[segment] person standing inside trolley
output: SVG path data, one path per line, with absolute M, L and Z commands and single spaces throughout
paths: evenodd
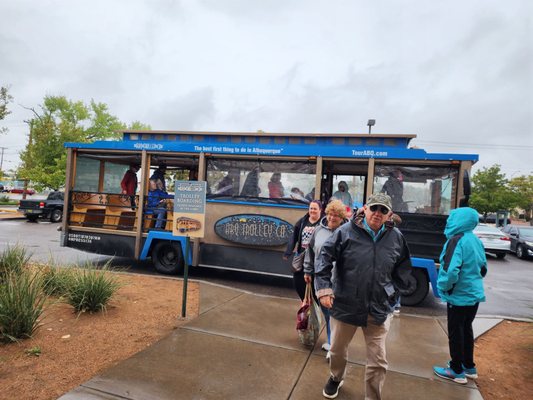
M 137 188 L 138 181 L 137 177 L 137 173 L 141 167 L 137 164 L 131 164 L 129 169 L 125 173 L 121 182 L 122 194 L 130 196 L 131 202 L 131 207 L 134 208 L 136 207 L 135 199 L 135 195 Z
M 281 181 L 281 173 L 277 172 L 276 172 L 274 173 L 273 173 L 269 182 L 268 181 L 269 197 L 272 198 L 280 198 L 284 197 L 285 194 L 283 185 Z
M 286 261 L 292 253 L 294 256 L 292 261 L 293 277 L 294 285 L 300 299 L 303 300 L 305 296 L 306 283 L 304 279 L 304 273 L 303 268 L 305 253 L 312 235 L 319 224 L 322 214 L 322 203 L 318 200 L 313 200 L 309 206 L 308 213 L 294 224 L 293 234 L 290 239 L 283 257 Z
M 338 185 L 338 190 L 334 193 L 332 197 L 336 198 L 343 202 L 346 206 L 351 207 L 349 208 L 353 207 L 353 201 L 350 193 L 349 192 L 348 184 L 344 181 L 340 181 Z

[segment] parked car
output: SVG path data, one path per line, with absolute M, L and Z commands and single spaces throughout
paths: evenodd
M 26 189 L 26 190 L 19 188 L 13 188 L 15 189 L 11 189 L 11 193 L 16 194 L 22 194 L 27 193 L 25 194 L 31 195 L 35 194 L 35 190 L 33 189 Z
M 498 259 L 503 259 L 510 250 L 510 246 L 511 242 L 509 236 L 493 226 L 486 224 L 481 223 L 474 229 L 474 233 L 481 241 L 487 253 L 495 254 Z
M 488 213 L 486 216 L 480 215 L 480 222 L 482 223 L 491 224 L 495 224 L 496 222 L 496 214 L 494 213 Z M 507 224 L 510 224 L 511 222 L 510 218 L 507 218 Z M 499 221 L 500 223 L 500 227 L 504 223 L 503 219 Z
M 533 226 L 517 225 L 507 225 L 503 230 L 503 232 L 509 235 L 511 242 L 511 247 L 510 251 L 516 253 L 517 257 L 524 259 L 529 257 L 533 257 Z
M 33 222 L 40 218 L 48 219 L 52 222 L 61 222 L 63 214 L 64 194 L 63 192 L 54 191 L 49 194 L 46 200 L 21 200 L 19 203 L 19 212 L 22 212 L 28 220 Z

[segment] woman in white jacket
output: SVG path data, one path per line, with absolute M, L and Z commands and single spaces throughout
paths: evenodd
M 306 283 L 312 283 L 315 269 L 315 265 L 318 265 L 318 260 L 322 246 L 328 238 L 332 236 L 335 230 L 346 221 L 346 207 L 343 202 L 337 199 L 332 199 L 326 208 L 326 215 L 321 221 L 319 227 L 316 228 L 310 240 L 306 251 L 304 263 L 304 278 Z M 322 349 L 329 352 L 330 346 L 330 335 L 331 335 L 329 319 L 329 310 L 321 306 L 322 311 L 326 322 L 327 336 L 327 342 L 322 345 Z

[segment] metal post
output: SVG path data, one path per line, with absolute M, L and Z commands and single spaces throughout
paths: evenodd
M 190 240 L 189 236 L 186 236 L 185 254 L 184 267 L 183 283 L 182 306 L 182 315 L 181 313 L 182 318 L 186 318 L 186 313 L 187 293 L 188 273 L 189 265 L 188 261 L 189 255 Z

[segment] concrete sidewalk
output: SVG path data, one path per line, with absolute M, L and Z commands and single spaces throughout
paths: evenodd
M 145 350 L 109 369 L 61 397 L 61 400 L 129 399 L 133 400 L 168 399 L 307 399 L 323 399 L 322 389 L 328 377 L 328 365 L 325 359 L 325 352 L 320 349 L 321 340 L 312 350 L 300 346 L 295 328 L 296 313 L 299 303 L 295 300 L 262 296 L 201 282 L 200 316 Z M 433 376 L 432 365 L 445 363 L 449 358 L 446 332 L 437 318 L 402 315 L 393 319 L 387 341 L 389 368 L 384 390 L 384 399 L 393 400 L 413 399 L 483 400 L 473 381 L 463 386 Z M 350 347 L 347 377 L 337 399 L 363 399 L 365 353 L 363 335 L 359 330 Z M 488 325 L 498 323 L 492 319 Z

